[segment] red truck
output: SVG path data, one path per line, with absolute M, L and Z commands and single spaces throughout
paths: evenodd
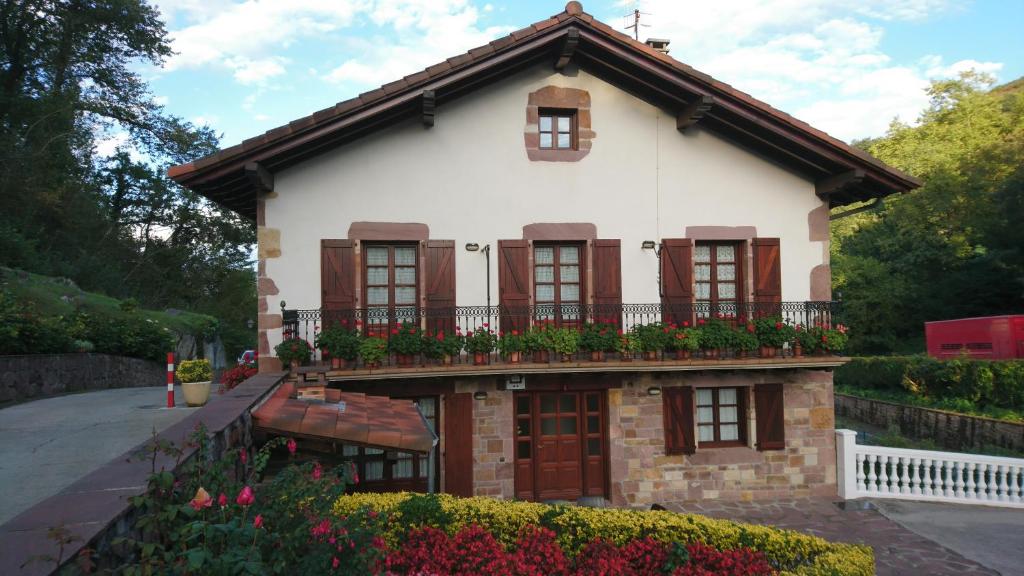
M 925 329 L 928 354 L 934 358 L 945 359 L 960 357 L 965 354 L 969 357 L 981 359 L 1024 359 L 1024 315 L 1006 315 L 941 321 L 925 322 Z

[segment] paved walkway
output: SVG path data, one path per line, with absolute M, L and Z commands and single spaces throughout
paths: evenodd
M 154 428 L 159 431 L 183 419 L 197 409 L 184 408 L 179 387 L 176 391 L 176 409 L 166 409 L 166 387 L 147 387 L 106 390 L 39 400 L 0 409 L 0 456 L 0 525 L 34 504 L 58 492 L 82 476 L 98 468 L 151 436 Z M 219 397 L 214 390 L 211 394 L 211 403 Z
M 665 504 L 666 508 L 676 511 L 701 514 L 713 517 L 775 526 L 804 532 L 830 540 L 870 545 L 874 550 L 878 576 L 905 575 L 920 575 L 939 576 L 965 574 L 999 575 L 998 571 L 968 559 L 954 551 L 899 524 L 876 510 L 841 510 L 830 500 L 791 500 L 785 501 L 757 503 L 730 502 L 672 503 Z M 1019 541 L 1014 550 L 1003 550 L 1005 560 L 1017 567 L 1024 566 L 1024 550 Z M 951 505 L 965 515 L 971 513 L 973 507 Z M 1003 572 L 1007 575 L 1023 572 Z

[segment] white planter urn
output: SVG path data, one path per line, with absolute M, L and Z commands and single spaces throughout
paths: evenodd
M 197 407 L 205 405 L 209 399 L 211 386 L 211 381 L 204 382 L 182 383 L 181 385 L 186 404 L 190 407 Z

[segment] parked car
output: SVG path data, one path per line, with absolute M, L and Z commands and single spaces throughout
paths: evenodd
M 255 350 L 245 350 L 241 355 L 238 360 L 239 365 L 253 364 L 256 362 L 257 354 Z

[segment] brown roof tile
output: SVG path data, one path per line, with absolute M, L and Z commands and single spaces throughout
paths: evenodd
M 403 78 L 387 84 L 383 85 L 381 89 L 387 94 L 392 94 L 396 92 L 400 91 L 404 89 L 408 86 L 406 82 Z
M 532 26 L 529 26 L 524 28 L 517 30 L 511 33 L 511 36 L 517 41 L 530 36 L 536 33 L 537 29 Z

